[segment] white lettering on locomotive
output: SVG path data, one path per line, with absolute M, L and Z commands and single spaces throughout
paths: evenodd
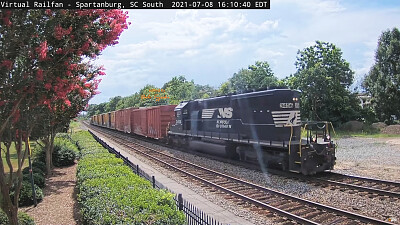
M 218 118 L 225 118 L 229 119 L 232 118 L 233 114 L 233 108 L 229 107 L 225 108 L 221 108 L 203 109 L 202 112 L 202 119 L 209 119 L 213 118 L 214 112 L 218 109 L 219 116 L 218 114 L 217 117 Z
M 230 107 L 226 108 L 221 108 L 217 109 L 219 110 L 219 116 L 218 114 L 217 118 L 232 118 L 233 113 L 233 109 Z
M 216 127 L 217 128 L 228 128 L 228 129 L 232 128 L 232 125 L 230 124 L 230 120 L 217 120 Z
M 293 108 L 293 103 L 280 103 L 280 108 Z

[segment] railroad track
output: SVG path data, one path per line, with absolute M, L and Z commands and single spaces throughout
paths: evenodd
M 333 207 L 314 202 L 286 194 L 224 174 L 220 173 L 168 155 L 137 143 L 127 142 L 122 135 L 111 134 L 99 128 L 91 128 L 117 143 L 133 150 L 138 153 L 180 173 L 187 177 L 202 183 L 218 190 L 232 200 L 244 201 L 256 206 L 260 213 L 265 212 L 265 210 L 269 211 L 303 224 L 392 224 L 392 223 L 365 216 Z
M 313 176 L 306 176 L 273 169 L 267 169 L 267 172 L 276 175 L 305 181 L 312 185 L 346 192 L 350 194 L 358 194 L 364 196 L 366 195 L 371 198 L 378 198 L 382 199 L 393 198 L 400 199 L 400 183 L 396 182 L 369 178 L 356 176 L 341 174 L 333 172 L 327 172 Z M 253 164 L 249 164 L 234 162 L 234 164 L 250 169 L 257 170 L 262 170 Z M 213 158 L 226 163 L 233 164 L 232 160 L 228 160 L 224 158 L 216 156 L 211 157 Z M 140 140 L 160 145 L 162 143 L 156 143 L 144 138 L 138 137 Z M 196 152 L 195 154 L 204 157 L 210 157 L 206 154 Z M 167 147 L 172 147 L 170 146 L 164 145 Z
M 329 185 L 336 185 L 342 187 L 346 189 L 355 190 L 364 193 L 371 193 L 370 197 L 388 196 L 391 197 L 400 198 L 400 183 L 398 182 L 389 181 L 358 176 L 348 175 L 331 172 L 326 173 L 322 174 L 315 178 L 316 180 L 321 181 Z

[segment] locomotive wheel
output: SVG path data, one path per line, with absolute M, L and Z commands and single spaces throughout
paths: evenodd
M 226 154 L 229 159 L 238 160 L 240 159 L 239 155 L 236 151 L 236 147 L 237 147 L 236 145 L 228 144 L 225 148 Z

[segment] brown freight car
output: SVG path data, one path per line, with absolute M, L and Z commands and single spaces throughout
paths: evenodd
M 108 113 L 104 113 L 103 116 L 103 126 L 105 127 L 109 127 L 110 117 L 109 119 L 109 114 Z
M 125 109 L 123 111 L 123 122 L 124 120 L 123 124 L 124 130 L 122 130 L 126 133 L 130 133 L 132 132 L 131 125 L 131 114 L 133 110 L 137 109 L 137 107 L 133 107 Z
M 115 111 L 111 111 L 113 112 L 109 113 L 110 115 L 110 127 L 108 128 L 115 129 Z
M 146 112 L 148 108 L 142 107 L 141 108 L 133 110 L 131 114 L 131 131 L 136 134 L 139 135 L 143 136 L 147 136 L 147 116 Z
M 174 110 L 176 106 L 177 105 L 160 105 L 162 106 L 158 106 L 147 108 L 146 112 L 147 122 L 147 136 L 153 138 L 158 139 L 163 138 L 167 136 L 167 129 L 171 124 L 175 122 L 175 117 Z
M 124 123 L 123 113 L 124 109 L 119 110 L 115 111 L 115 129 L 119 131 L 124 131 L 123 121 Z

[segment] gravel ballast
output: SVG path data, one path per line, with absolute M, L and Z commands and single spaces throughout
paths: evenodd
M 338 172 L 347 174 L 363 176 L 400 182 L 400 138 L 361 138 L 353 137 L 351 138 L 342 138 L 337 141 L 338 146 L 336 155 L 337 159 L 335 169 Z

